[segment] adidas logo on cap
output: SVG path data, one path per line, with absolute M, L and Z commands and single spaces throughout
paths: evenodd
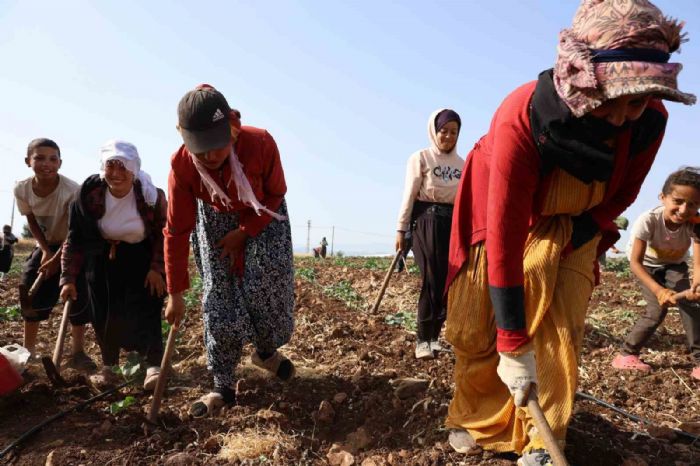
M 226 118 L 225 117 L 222 111 L 218 108 L 217 109 L 213 116 L 212 121 L 212 122 L 216 122 L 224 118 Z

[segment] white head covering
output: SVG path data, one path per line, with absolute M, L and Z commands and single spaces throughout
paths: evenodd
M 155 205 L 158 196 L 157 189 L 153 184 L 149 175 L 145 172 L 141 170 L 141 161 L 137 150 L 135 146 L 128 142 L 114 139 L 106 142 L 100 149 L 100 157 L 101 161 L 100 172 L 100 178 L 105 179 L 105 168 L 107 160 L 118 159 L 123 163 L 126 169 L 132 173 L 135 179 L 138 178 L 141 184 L 142 193 L 147 204 L 151 206 Z

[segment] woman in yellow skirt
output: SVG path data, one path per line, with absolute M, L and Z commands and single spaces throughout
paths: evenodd
M 573 26 L 560 34 L 556 66 L 507 96 L 493 118 L 488 134 L 480 139 L 467 158 L 456 199 L 453 218 L 447 286 L 448 309 L 445 335 L 456 353 L 455 388 L 446 423 L 451 430 L 449 441 L 454 449 L 464 453 L 481 448 L 499 452 L 517 452 L 520 465 L 551 465 L 551 460 L 525 406 L 531 393 L 536 395 L 556 438 L 563 445 L 573 406 L 586 309 L 597 277 L 596 258 L 619 238 L 613 220 L 633 202 L 651 166 L 663 138 L 667 115 L 662 99 L 693 105 L 696 96 L 678 91 L 676 79 L 682 65 L 669 62 L 670 54 L 679 48 L 681 24 L 668 18 L 646 0 L 584 0 L 574 17 Z

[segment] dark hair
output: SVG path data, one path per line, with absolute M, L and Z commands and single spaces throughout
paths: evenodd
M 11 231 L 11 226 L 9 225 L 4 225 L 3 227 L 3 231 Z
M 34 151 L 40 147 L 47 147 L 52 148 L 57 150 L 59 157 L 61 155 L 59 146 L 53 140 L 46 138 L 39 138 L 32 140 L 29 144 L 27 148 L 27 157 L 30 157 Z
M 435 133 L 439 132 L 442 127 L 446 124 L 451 121 L 455 121 L 458 126 L 458 132 L 461 128 L 461 119 L 459 115 L 454 111 L 450 109 L 444 109 L 435 116 L 434 126 L 435 128 Z
M 674 186 L 690 186 L 700 191 L 700 167 L 685 166 L 670 174 L 667 178 L 663 186 L 662 191 L 662 195 L 669 195 L 673 189 Z

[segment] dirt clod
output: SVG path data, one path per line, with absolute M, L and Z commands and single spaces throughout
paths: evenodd
M 330 466 L 352 466 L 355 462 L 354 456 L 350 453 L 337 444 L 333 444 L 326 456 L 328 460 Z
M 395 380 L 395 393 L 398 398 L 403 399 L 409 398 L 418 394 L 426 390 L 429 385 L 429 381 L 415 378 L 404 378 Z

